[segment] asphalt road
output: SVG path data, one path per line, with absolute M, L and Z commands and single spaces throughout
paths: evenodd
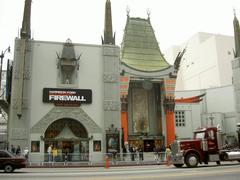
M 115 167 L 111 167 L 107 169 L 102 167 L 98 168 L 93 167 L 87 168 L 28 168 L 17 170 L 13 173 L 7 174 L 0 171 L 0 180 L 28 180 L 32 179 L 37 180 L 97 180 L 157 180 L 155 179 L 162 180 L 169 180 L 188 180 L 192 179 L 197 180 L 240 180 L 240 164 L 233 162 L 234 163 L 229 163 L 218 166 L 211 164 L 207 166 L 202 166 L 195 168 L 176 168 L 172 166 L 159 165 L 145 166 Z

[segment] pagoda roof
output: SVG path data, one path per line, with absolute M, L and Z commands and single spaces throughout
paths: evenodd
M 165 59 L 162 54 L 159 47 L 158 42 L 155 36 L 154 31 L 150 22 L 150 18 L 146 19 L 138 18 L 132 18 L 128 17 L 124 32 L 123 40 L 121 46 L 121 59 L 122 63 L 133 69 L 140 71 L 148 72 L 161 71 L 165 69 L 170 67 L 170 66 Z

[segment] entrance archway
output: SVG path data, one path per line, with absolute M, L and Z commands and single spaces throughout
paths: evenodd
M 54 161 L 58 162 L 67 161 L 88 161 L 89 153 L 89 144 L 88 133 L 85 127 L 78 121 L 73 119 L 68 118 L 64 118 L 55 121 L 51 124 L 50 124 L 46 130 L 44 135 L 45 145 L 45 151 L 46 155 L 45 157 L 45 161 Z M 51 144 L 52 146 L 52 151 L 50 156 L 46 153 L 48 153 L 48 148 Z

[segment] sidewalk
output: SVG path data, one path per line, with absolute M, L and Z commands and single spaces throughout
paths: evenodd
M 28 165 L 27 167 L 30 168 L 64 168 L 81 167 L 85 168 L 90 167 L 106 167 L 105 161 L 104 163 L 99 163 L 81 162 L 68 162 L 65 164 L 61 162 L 44 162 L 42 163 L 33 163 Z M 155 161 L 144 161 L 140 163 L 134 161 L 132 162 L 118 162 L 114 164 L 113 162 L 109 162 L 109 168 L 114 167 L 133 166 L 145 166 L 160 165 L 164 165 L 167 167 L 174 167 L 171 163 L 170 166 L 166 166 L 166 162 L 161 162 L 158 164 L 157 165 Z M 227 165 L 239 164 L 239 162 L 235 161 L 223 161 L 220 165 L 221 166 L 222 165 L 228 166 Z M 197 166 L 220 166 L 218 165 L 215 163 L 217 162 L 209 162 L 209 164 L 200 164 Z

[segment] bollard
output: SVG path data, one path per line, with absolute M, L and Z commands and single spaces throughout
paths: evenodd
M 109 159 L 107 155 L 105 158 L 105 168 L 107 169 L 109 166 Z

